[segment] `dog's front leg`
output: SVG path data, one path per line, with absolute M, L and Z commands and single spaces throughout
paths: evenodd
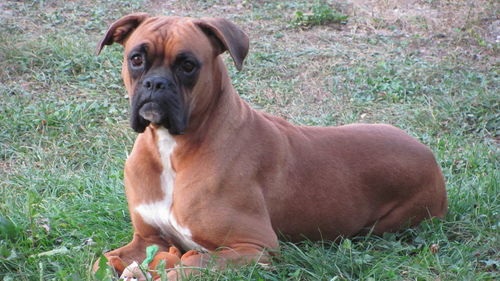
M 108 260 L 108 264 L 120 275 L 121 275 L 126 266 L 127 266 L 133 262 L 141 263 L 145 259 L 147 247 L 153 245 L 159 245 L 159 251 L 167 251 L 172 244 L 159 233 L 157 229 L 156 229 L 145 224 L 138 228 L 134 227 L 135 231 L 132 241 L 126 245 L 117 249 L 111 251 L 104 254 Z M 99 268 L 99 259 L 94 263 L 93 270 L 95 273 Z
M 171 270 L 168 274 L 169 281 L 177 281 L 194 274 L 198 274 L 201 272 L 197 269 L 205 268 L 208 266 L 214 266 L 219 269 L 223 269 L 229 266 L 239 266 L 255 262 L 265 264 L 270 261 L 270 253 L 261 247 L 251 244 L 242 244 L 235 247 L 227 248 L 208 253 L 200 253 L 194 250 L 191 250 L 185 253 L 181 258 L 181 265 Z

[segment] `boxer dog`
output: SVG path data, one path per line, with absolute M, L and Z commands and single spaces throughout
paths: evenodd
M 444 216 L 447 209 L 447 197 L 442 173 L 431 151 L 425 146 L 401 130 L 389 125 L 356 124 L 334 127 L 317 127 L 295 126 L 280 118 L 254 110 L 240 98 L 231 83 L 220 53 L 228 51 L 239 71 L 249 50 L 249 38 L 233 23 L 221 18 L 150 17 L 142 12 L 125 16 L 112 24 L 97 49 L 98 54 L 104 46 L 118 42 L 124 46 L 122 75 L 131 105 L 130 125 L 139 134 L 125 165 L 125 187 L 134 233 L 131 243 L 104 254 L 118 271 L 133 261 L 143 261 L 147 245 L 158 244 L 164 251 L 173 245 L 182 250 L 181 265 L 203 268 L 211 258 L 220 267 L 257 261 L 265 264 L 278 246 L 278 232 L 291 242 L 306 238 L 313 240 L 335 240 L 338 236 L 347 237 L 369 233 L 380 234 L 415 225 L 427 218 Z M 169 277 L 175 281 L 176 270 L 170 270 Z

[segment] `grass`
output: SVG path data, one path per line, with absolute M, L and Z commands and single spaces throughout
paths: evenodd
M 345 23 L 348 18 L 348 16 L 341 13 L 333 9 L 325 3 L 319 2 L 313 5 L 310 12 L 305 12 L 300 10 L 295 12 L 295 17 L 292 23 L 296 26 L 302 26 L 309 27 L 317 25 L 323 25 L 331 23 Z
M 495 1 L 469 1 L 470 5 L 452 5 L 456 2 L 418 1 L 422 7 L 432 9 L 446 8 L 452 17 L 466 10 L 465 30 L 450 25 L 447 35 L 437 37 L 412 16 L 395 19 L 379 14 L 369 18 L 357 4 L 320 2 L 349 17 L 347 24 L 338 27 L 320 23 L 305 30 L 293 24 L 297 11 L 312 11 L 314 6 L 306 1 L 281 2 L 277 1 L 175 1 L 163 4 L 131 0 L 118 2 L 8 1 L 0 5 L 0 196 L 0 280 L 92 280 L 91 264 L 104 251 L 121 246 L 129 241 L 132 233 L 123 190 L 123 165 L 135 137 L 127 122 L 128 102 L 120 78 L 121 46 L 108 47 L 99 57 L 94 56 L 95 46 L 109 23 L 128 12 L 147 11 L 153 14 L 175 14 L 193 16 L 223 16 L 232 20 L 250 34 L 251 50 L 242 72 L 236 72 L 229 60 L 227 64 L 235 86 L 242 97 L 254 107 L 284 117 L 294 123 L 312 125 L 337 125 L 357 122 L 390 123 L 406 130 L 433 150 L 444 172 L 449 196 L 449 213 L 444 220 L 425 222 L 417 228 L 381 237 L 359 237 L 329 242 L 282 243 L 282 255 L 275 259 L 269 270 L 256 265 L 224 271 L 208 271 L 193 280 L 498 280 L 500 263 L 500 195 L 499 188 L 500 82 L 498 62 L 498 43 L 488 41 L 487 26 L 500 7 Z

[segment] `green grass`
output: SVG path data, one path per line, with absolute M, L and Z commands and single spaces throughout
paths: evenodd
M 311 11 L 307 11 L 305 12 L 301 10 L 296 11 L 293 19 L 292 24 L 296 26 L 311 27 L 311 26 L 328 24 L 333 23 L 344 23 L 348 20 L 348 16 L 337 11 L 325 3 L 318 2 L 311 6 Z
M 222 1 L 179 1 L 170 6 L 130 0 L 121 2 L 8 1 L 0 5 L 0 131 L 0 280 L 91 280 L 91 264 L 103 251 L 120 247 L 130 240 L 132 232 L 123 189 L 123 165 L 136 135 L 128 126 L 128 105 L 120 76 L 121 46 L 107 47 L 99 57 L 94 56 L 95 47 L 108 24 L 126 13 L 138 11 L 196 16 L 224 16 L 233 20 L 250 34 L 252 46 L 243 71 L 237 73 L 228 58 L 227 64 L 235 86 L 242 97 L 254 107 L 284 117 L 294 123 L 312 125 L 337 125 L 356 122 L 390 123 L 404 129 L 432 148 L 443 169 L 449 196 L 449 213 L 445 219 L 425 222 L 417 228 L 381 237 L 361 237 L 318 243 L 306 241 L 298 244 L 282 242 L 282 254 L 274 260 L 269 270 L 256 265 L 225 271 L 207 271 L 195 280 L 498 280 L 500 263 L 500 166 L 499 162 L 500 108 L 500 72 L 494 58 L 498 56 L 498 46 L 477 38 L 481 33 L 472 34 L 453 29 L 444 40 L 411 33 L 403 37 L 372 33 L 356 33 L 322 24 L 302 31 L 291 25 L 296 11 L 308 11 L 312 7 L 307 1 L 277 2 L 244 1 L 240 6 Z M 362 15 L 349 14 L 349 22 L 360 24 Z M 471 54 L 481 54 L 481 59 L 463 55 L 464 48 Z M 471 21 L 468 26 L 472 28 L 481 21 Z M 436 252 L 430 251 L 436 244 L 440 249 Z M 424 48 L 432 54 L 420 52 Z

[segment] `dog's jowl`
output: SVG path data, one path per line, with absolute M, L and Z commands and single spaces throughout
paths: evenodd
M 447 209 L 447 198 L 443 176 L 431 150 L 401 130 L 389 125 L 356 124 L 336 127 L 315 127 L 295 126 L 280 118 L 254 110 L 239 97 L 232 85 L 220 54 L 228 50 L 237 68 L 241 69 L 249 48 L 249 40 L 245 33 L 229 21 L 218 18 L 149 17 L 146 13 L 127 15 L 111 25 L 98 47 L 98 53 L 105 46 L 117 42 L 124 46 L 122 75 L 131 103 L 130 126 L 139 133 L 125 167 L 126 195 L 134 231 L 133 239 L 129 244 L 105 254 L 118 272 L 134 261 L 141 263 L 149 245 L 157 244 L 163 252 L 174 246 L 184 253 L 179 262 L 186 266 L 205 266 L 212 257 L 221 268 L 230 263 L 267 262 L 278 247 L 277 233 L 284 235 L 288 240 L 297 241 L 306 237 L 312 240 L 346 237 L 372 232 L 378 234 L 416 225 L 424 219 L 444 216 Z M 171 269 L 168 277 L 177 280 L 180 269 Z

